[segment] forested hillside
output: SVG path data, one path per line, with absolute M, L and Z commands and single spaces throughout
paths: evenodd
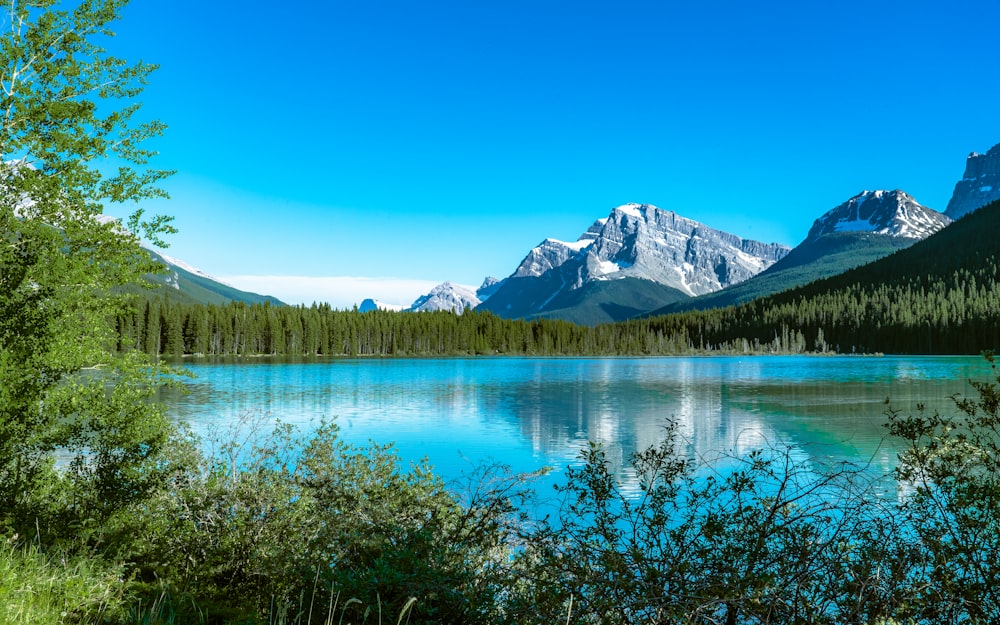
M 144 281 L 149 284 L 143 287 L 134 286 L 127 291 L 135 293 L 153 293 L 155 297 L 163 297 L 175 302 L 187 304 L 225 304 L 232 301 L 251 303 L 259 303 L 270 302 L 277 305 L 283 304 L 277 298 L 241 290 L 209 276 L 198 270 L 184 265 L 173 259 L 168 259 L 156 252 L 146 249 L 153 261 L 165 267 L 158 273 L 151 273 L 144 276 Z
M 189 305 L 156 298 L 140 302 L 132 313 L 118 317 L 119 349 L 136 348 L 151 354 L 380 356 L 490 354 L 573 355 L 665 355 L 707 351 L 796 353 L 801 352 L 952 354 L 974 353 L 1000 345 L 1000 243 L 994 234 L 1000 227 L 1000 202 L 973 213 L 925 241 L 872 264 L 793 290 L 733 307 L 587 327 L 556 320 L 508 320 L 486 312 L 449 313 L 361 312 L 334 310 L 327 305 L 293 307 L 238 303 L 220 306 Z
M 661 317 L 631 323 L 635 332 L 675 333 L 687 331 L 695 345 L 721 344 L 740 349 L 778 342 L 784 349 L 818 351 L 941 354 L 975 353 L 1000 344 L 1000 262 L 1000 242 L 996 235 L 1000 222 L 1000 202 L 996 202 L 969 215 L 922 242 L 880 260 L 824 280 L 735 307 L 711 311 Z
M 807 245 L 794 248 L 790 253 L 765 271 L 743 282 L 718 291 L 672 304 L 642 316 L 654 316 L 694 310 L 701 310 L 735 305 L 805 285 L 813 281 L 840 274 L 850 269 L 882 258 L 914 244 L 912 239 L 884 236 L 866 232 L 838 232 L 824 235 Z

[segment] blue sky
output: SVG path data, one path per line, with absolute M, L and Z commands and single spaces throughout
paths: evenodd
M 864 189 L 903 189 L 927 206 L 943 211 L 970 151 L 985 151 L 1000 141 L 1000 53 L 995 45 L 1000 3 L 989 1 L 702 2 L 461 0 L 409 2 L 391 0 L 259 2 L 134 1 L 107 47 L 125 58 L 161 64 L 143 96 L 144 114 L 169 124 L 166 136 L 156 141 L 158 166 L 179 170 L 166 184 L 173 200 L 149 208 L 174 215 L 179 230 L 167 253 L 239 286 L 275 295 L 291 303 L 326 301 L 343 308 L 368 296 L 403 305 L 443 280 L 477 286 L 487 274 L 503 278 L 545 237 L 574 241 L 591 223 L 625 202 L 650 203 L 743 237 L 796 245 L 818 216 Z

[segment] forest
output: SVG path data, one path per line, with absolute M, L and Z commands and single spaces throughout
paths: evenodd
M 116 350 L 138 350 L 154 356 L 195 354 L 217 356 L 279 355 L 314 356 L 573 355 L 671 355 L 697 353 L 823 353 L 971 354 L 1000 345 L 1000 237 L 1000 202 L 996 202 L 962 218 L 934 236 L 884 258 L 833 277 L 735 306 L 691 311 L 586 327 L 555 319 L 509 320 L 487 312 L 362 312 L 332 309 L 329 305 L 293 306 L 258 304 L 199 305 L 175 302 L 166 295 L 136 298 L 129 309 L 115 316 Z
M 777 295 L 726 308 L 694 311 L 596 326 L 581 326 L 555 319 L 507 320 L 488 312 L 468 311 L 461 315 L 448 312 L 343 311 L 325 305 L 299 306 L 233 303 L 226 305 L 181 304 L 164 297 L 137 299 L 130 310 L 116 317 L 117 350 L 137 350 L 156 356 L 206 355 L 217 356 L 277 355 L 370 356 L 517 355 L 671 355 L 697 353 L 830 353 L 973 354 L 1000 344 L 1000 273 L 997 253 L 979 257 L 967 266 L 923 268 L 896 257 L 935 258 L 935 254 L 912 248 L 856 271 Z
M 509 320 L 487 312 L 468 311 L 460 315 L 449 312 L 341 311 L 326 306 L 275 306 L 268 304 L 191 305 L 174 303 L 165 298 L 138 300 L 132 311 L 117 317 L 118 349 L 136 349 L 153 355 L 174 356 L 189 354 L 220 356 L 274 355 L 375 356 L 512 355 L 672 355 L 696 353 L 829 353 L 976 354 L 985 346 L 1000 345 L 1000 300 L 995 261 L 978 271 L 958 270 L 947 281 L 937 278 L 867 288 L 856 285 L 837 291 L 786 299 L 766 298 L 734 307 L 682 313 L 590 327 L 553 319 Z

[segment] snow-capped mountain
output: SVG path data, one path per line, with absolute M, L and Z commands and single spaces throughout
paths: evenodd
M 652 313 L 663 314 L 686 310 L 724 307 L 797 287 L 812 281 L 832 276 L 864 264 L 875 261 L 933 235 L 952 222 L 948 217 L 918 203 L 905 192 L 897 191 L 864 191 L 825 213 L 815 221 L 805 240 L 765 271 L 743 282 L 712 293 L 669 305 Z
M 605 291 L 599 284 L 627 280 L 629 286 L 614 285 L 615 300 L 603 302 L 600 307 L 604 313 L 590 313 L 591 322 L 614 319 L 652 309 L 679 299 L 711 292 L 742 281 L 764 270 L 789 252 L 787 246 L 743 239 L 651 205 L 634 203 L 615 207 L 607 218 L 598 220 L 575 243 L 547 239 L 531 250 L 505 284 L 482 308 L 510 317 L 528 317 L 583 305 L 585 300 Z
M 418 298 L 407 310 L 416 312 L 423 311 L 430 311 L 449 310 L 461 314 L 467 308 L 471 309 L 479 305 L 481 301 L 477 296 L 475 290 L 470 287 L 456 284 L 449 281 L 436 286 L 428 293 Z
M 744 239 L 647 204 L 627 204 L 614 209 L 604 222 L 592 245 L 586 247 L 581 259 L 579 276 L 581 282 L 592 280 L 609 280 L 627 277 L 642 278 L 675 288 L 692 296 L 714 291 L 745 280 L 762 271 L 784 256 L 790 250 L 787 246 Z
M 952 197 L 945 211 L 946 215 L 953 219 L 957 219 L 964 215 L 1000 198 L 1000 144 L 994 146 L 984 154 L 973 152 L 968 156 L 964 176 L 955 186 Z
M 358 312 L 370 312 L 379 310 L 388 311 L 400 311 L 406 308 L 402 305 L 390 304 L 371 298 L 366 298 L 358 306 Z
M 460 314 L 466 310 L 475 308 L 488 299 L 504 282 L 493 277 L 487 277 L 478 289 L 449 282 L 442 283 L 434 288 L 429 293 L 418 298 L 407 310 L 415 312 L 447 310 Z
M 900 190 L 889 191 L 879 190 L 871 191 L 865 190 L 829 211 L 815 221 L 806 238 L 807 241 L 814 241 L 823 235 L 838 232 L 866 232 L 910 239 L 923 239 L 951 223 L 952 219 L 939 212 L 921 205 L 909 195 Z

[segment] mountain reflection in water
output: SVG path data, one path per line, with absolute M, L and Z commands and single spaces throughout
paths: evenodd
M 661 441 L 667 420 L 676 420 L 684 452 L 700 458 L 727 451 L 739 454 L 770 445 L 791 445 L 806 458 L 867 461 L 888 470 L 894 465 L 895 451 L 883 438 L 887 397 L 894 408 L 909 412 L 920 402 L 930 410 L 950 411 L 952 395 L 969 393 L 968 379 L 987 379 L 991 372 L 986 362 L 978 357 L 753 356 L 749 357 L 603 358 L 308 359 L 295 360 L 260 358 L 242 361 L 186 361 L 184 365 L 198 377 L 186 383 L 189 393 L 166 389 L 161 396 L 171 417 L 188 422 L 197 433 L 226 429 L 249 413 L 261 413 L 307 431 L 321 419 L 336 419 L 344 439 L 355 444 L 394 442 L 404 460 L 426 458 L 445 479 L 456 478 L 480 461 L 499 461 L 520 472 L 552 465 L 557 476 L 567 465 L 575 464 L 590 440 L 602 443 L 616 474 L 626 483 L 632 479 L 627 463 L 632 453 Z

